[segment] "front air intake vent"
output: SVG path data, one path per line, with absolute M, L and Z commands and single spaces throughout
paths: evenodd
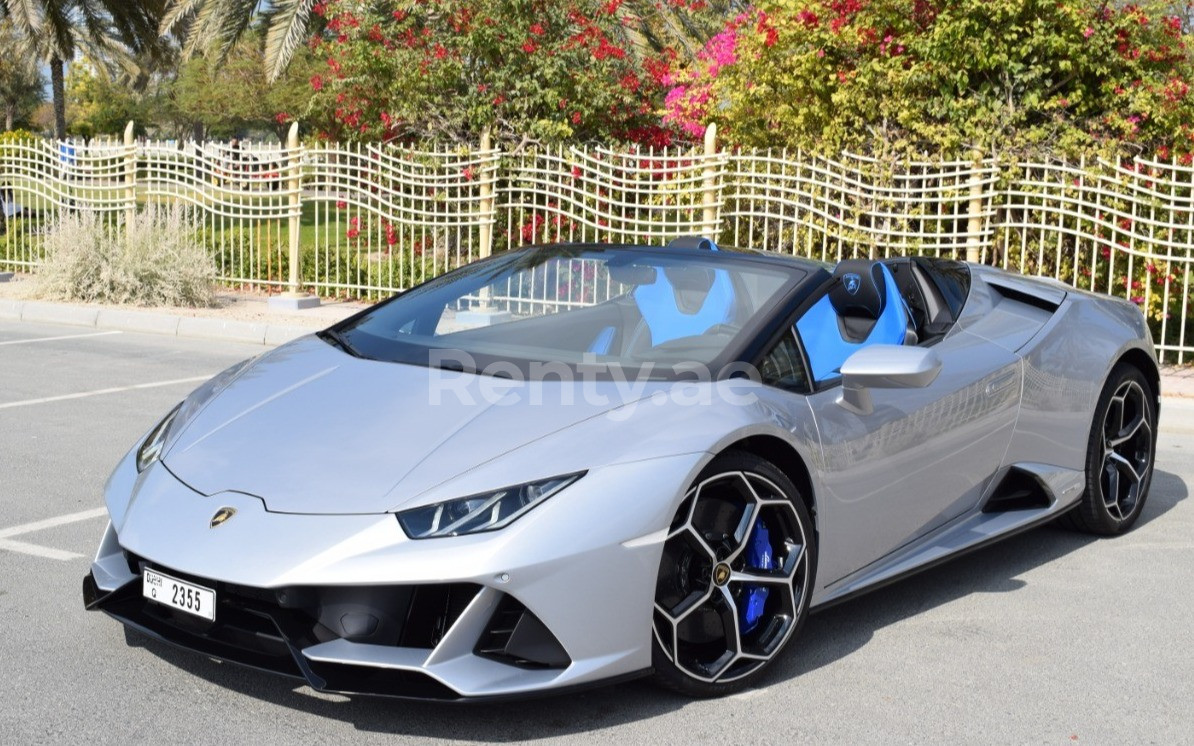
M 523 668 L 565 668 L 571 664 L 570 658 L 558 640 L 544 624 L 522 604 L 511 596 L 506 595 L 500 601 L 476 646 L 475 653 L 480 656 Z
M 413 595 L 399 642 L 401 647 L 424 648 L 434 648 L 461 615 L 480 589 L 479 585 L 464 583 L 414 586 Z

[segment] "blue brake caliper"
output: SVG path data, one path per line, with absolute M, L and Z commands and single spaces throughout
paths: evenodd
M 757 521 L 748 540 L 746 567 L 749 569 L 770 571 L 778 568 L 778 562 L 773 556 L 768 529 L 761 521 Z M 753 631 L 761 618 L 770 591 L 767 587 L 747 585 L 743 589 L 743 603 L 741 607 L 741 632 L 745 634 Z

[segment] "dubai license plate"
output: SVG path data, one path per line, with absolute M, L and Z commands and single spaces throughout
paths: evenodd
M 189 583 L 150 569 L 145 569 L 143 579 L 143 596 L 150 600 L 195 616 L 214 621 L 215 615 L 216 596 L 214 590 Z

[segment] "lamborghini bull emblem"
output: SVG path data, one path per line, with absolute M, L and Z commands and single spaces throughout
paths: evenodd
M 723 586 L 730 580 L 731 574 L 731 569 L 726 563 L 720 563 L 714 568 L 713 575 L 713 580 L 716 586 Z
M 861 278 L 859 274 L 855 273 L 847 273 L 843 275 L 843 284 L 847 292 L 851 295 L 857 294 L 861 283 Z
M 225 523 L 237 513 L 236 509 L 231 507 L 222 507 L 214 514 L 210 521 L 209 528 L 215 528 Z

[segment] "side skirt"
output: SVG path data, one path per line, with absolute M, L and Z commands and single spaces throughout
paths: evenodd
M 1006 513 L 973 515 L 954 527 L 925 541 L 919 542 L 875 568 L 827 593 L 810 610 L 815 613 L 855 598 L 866 593 L 896 582 L 964 555 L 1048 523 L 1078 506 L 1077 500 L 1061 508 L 1014 511 Z

